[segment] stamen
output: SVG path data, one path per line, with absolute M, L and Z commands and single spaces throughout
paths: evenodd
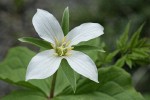
M 68 41 L 66 44 L 66 46 L 70 46 L 69 45 L 71 42 L 72 41 Z
M 66 41 L 66 37 L 65 36 L 62 40 L 62 44 L 63 43 Z
M 61 47 L 65 47 L 66 45 L 65 41 L 64 43 L 62 43 Z
M 56 46 L 59 46 L 59 42 L 55 36 L 54 40 L 55 39 Z
M 74 49 L 74 47 L 70 47 L 66 49 L 69 51 L 73 49 Z
M 60 48 L 61 52 L 60 56 L 63 56 L 64 52 L 63 48 L 61 46 Z

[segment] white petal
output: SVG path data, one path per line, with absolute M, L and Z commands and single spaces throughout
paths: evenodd
M 70 46 L 73 45 L 79 44 L 78 43 L 83 41 L 87 41 L 91 39 L 95 38 L 103 34 L 104 34 L 103 31 L 104 30 L 103 26 L 99 25 L 101 24 L 95 23 L 86 23 L 82 24 L 80 26 L 76 27 L 69 32 L 66 37 L 67 41 L 71 41 Z
M 43 79 L 48 77 L 54 74 L 59 67 L 59 66 L 61 62 L 62 58 L 60 57 L 55 56 L 54 53 L 55 52 L 52 48 L 52 50 L 47 50 L 37 54 L 37 55 L 33 57 L 28 66 L 26 74 L 26 80 L 35 79 Z
M 62 40 L 64 36 L 63 33 L 62 29 L 61 29 L 60 25 L 56 19 L 53 15 L 46 11 L 41 9 L 37 9 L 37 12 L 34 16 L 32 20 L 32 22 L 36 31 L 39 35 L 39 36 L 45 40 L 50 42 L 54 44 L 55 40 L 56 37 L 60 42 Z
M 98 74 L 97 69 L 95 64 L 90 58 L 90 57 L 85 54 L 81 52 L 72 50 L 71 53 L 71 55 L 64 58 L 68 61 L 68 62 L 72 69 L 73 69 L 78 73 L 94 81 L 98 83 Z

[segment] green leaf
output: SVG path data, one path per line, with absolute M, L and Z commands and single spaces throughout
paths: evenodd
M 72 92 L 70 87 L 69 87 L 65 89 L 64 90 L 62 94 L 60 94 L 52 99 L 53 100 L 144 100 L 140 93 L 136 92 L 137 91 L 133 88 L 131 80 L 131 76 L 126 72 L 123 69 L 115 67 L 109 67 L 105 68 L 100 68 L 99 73 L 99 78 L 100 83 L 96 83 L 88 79 L 82 79 L 78 80 L 76 93 L 75 94 Z
M 132 68 L 132 62 L 130 58 L 126 57 L 126 60 L 125 61 L 127 65 L 131 68 Z
M 15 47 L 17 48 L 13 48 L 9 50 L 7 55 L 5 59 L 3 60 L 5 61 L 0 62 L 0 79 L 11 81 L 15 83 L 24 81 L 25 79 L 25 70 L 30 60 L 35 54 L 35 53 L 31 51 L 24 47 Z
M 74 49 L 75 50 L 84 52 L 82 51 L 93 51 L 106 52 L 104 50 L 95 46 L 85 45 L 81 45 L 79 46 L 75 46 Z
M 64 33 L 64 35 L 68 35 L 67 34 L 69 31 L 69 10 L 67 6 L 64 11 L 62 19 L 62 23 L 61 26 Z
M 52 47 L 49 42 L 45 41 L 41 39 L 29 37 L 25 37 L 17 39 L 20 40 L 18 41 L 29 43 L 37 46 L 40 47 L 48 49 L 52 49 Z
M 16 47 L 11 49 L 10 49 L 4 61 L 0 62 L 0 79 L 9 83 L 24 87 L 26 87 L 32 89 L 38 90 L 45 93 L 47 95 L 49 95 L 50 85 L 51 79 L 49 78 L 41 80 L 33 80 L 26 82 L 25 79 L 26 70 L 29 62 L 30 62 L 31 58 L 36 54 L 34 52 L 24 47 Z
M 125 63 L 126 59 L 126 55 L 124 55 L 124 56 L 117 60 L 117 61 L 114 66 L 121 67 L 123 67 Z
M 138 42 L 138 47 L 150 47 L 150 45 L 148 45 L 149 42 L 148 42 L 148 38 L 143 38 L 139 40 L 139 42 Z M 148 43 L 147 43 L 148 42 Z
M 136 47 L 138 44 L 138 40 L 140 36 L 140 34 L 144 25 L 143 23 L 139 28 L 133 35 L 130 40 L 129 47 L 130 48 Z
M 132 53 L 127 55 L 129 56 L 129 58 L 133 59 L 131 60 L 135 60 L 146 59 L 150 57 L 150 55 L 149 57 L 150 49 L 148 48 L 134 48 L 133 50 L 132 48 Z
M 56 82 L 55 87 L 55 92 L 54 90 L 55 93 L 53 94 L 58 95 L 68 86 L 71 86 L 68 80 L 61 67 L 61 65 L 57 72 Z
M 117 47 L 120 48 L 124 47 L 127 43 L 128 39 L 129 30 L 130 28 L 131 22 L 129 22 L 126 27 L 123 34 L 121 36 L 117 42 Z
M 3 100 L 47 100 L 47 97 L 41 93 L 37 91 L 25 90 L 18 90 L 20 91 L 15 91 L 10 94 L 7 95 L 0 99 Z
M 75 73 L 68 63 L 64 58 L 61 63 L 61 67 L 60 68 L 63 72 L 63 73 L 67 79 L 71 86 L 74 92 L 76 91 L 76 74 Z
M 90 46 L 94 46 L 98 48 L 102 48 L 102 45 L 100 41 L 100 38 L 95 38 L 97 39 L 93 39 L 91 40 L 86 42 L 82 42 L 77 45 L 78 46 L 86 45 Z M 100 52 L 98 51 L 94 51 L 94 52 L 91 50 L 87 50 L 83 51 L 82 49 L 82 52 L 86 54 L 94 61 L 96 61 L 98 58 L 99 60 L 98 55 Z
M 150 93 L 147 93 L 143 94 L 143 95 L 145 99 L 146 100 L 150 100 Z
M 108 54 L 105 59 L 107 61 L 105 62 L 109 62 L 112 61 L 115 56 L 119 53 L 119 50 L 117 50 L 113 51 L 113 52 Z
M 143 57 L 141 58 L 149 57 L 150 49 L 148 48 L 134 48 L 133 50 L 132 48 L 133 55 L 137 55 L 137 57 Z

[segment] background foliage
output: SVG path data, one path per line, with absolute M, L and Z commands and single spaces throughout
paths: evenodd
M 105 49 L 106 53 L 100 53 L 97 57 L 97 55 L 93 56 L 91 52 L 85 51 L 87 53 L 96 61 L 97 66 L 101 67 L 114 65 L 117 66 L 122 67 L 132 75 L 133 82 L 136 89 L 144 94 L 148 99 L 150 92 L 150 88 L 149 84 L 150 80 L 149 68 L 149 54 L 148 56 L 149 49 L 144 47 L 148 47 L 147 42 L 145 38 L 149 38 L 150 34 L 150 0 L 113 0 L 113 4 L 111 0 L 66 0 L 57 1 L 59 0 L 47 0 L 43 1 L 39 0 L 0 0 L 0 35 L 1 33 L 0 42 L 0 59 L 2 62 L 0 65 L 1 66 L 6 68 L 0 70 L 0 75 L 3 80 L 8 82 L 29 88 L 34 88 L 34 91 L 30 91 L 32 95 L 32 93 L 38 90 L 50 91 L 46 88 L 50 86 L 41 87 L 40 89 L 38 88 L 43 82 L 39 82 L 38 86 L 34 86 L 35 84 L 34 82 L 23 84 L 25 83 L 20 82 L 24 80 L 24 72 L 26 66 L 22 66 L 22 62 L 26 65 L 29 61 L 30 57 L 26 59 L 26 53 L 22 54 L 25 60 L 19 60 L 22 58 L 18 58 L 22 55 L 9 55 L 5 56 L 9 50 L 9 48 L 20 45 L 26 45 L 24 44 L 20 43 L 17 39 L 23 36 L 29 36 L 38 37 L 35 31 L 31 22 L 33 16 L 37 8 L 41 8 L 47 10 L 52 13 L 53 13 L 56 18 L 61 22 L 62 13 L 65 7 L 69 5 L 70 13 L 70 29 L 82 23 L 87 22 L 97 22 L 101 24 L 105 27 L 105 34 L 100 38 L 102 39 L 95 42 Z M 4 82 L 0 82 L 0 95 L 2 96 L 10 92 L 10 91 L 18 89 L 18 87 L 8 85 Z M 137 35 L 132 35 L 139 27 L 139 26 L 145 22 L 145 24 L 141 33 L 137 31 Z M 38 51 L 40 49 L 31 45 L 27 45 L 32 50 Z M 9 51 L 11 52 L 19 51 L 23 48 L 16 48 Z M 63 89 L 60 85 L 59 89 L 58 94 Z M 30 56 L 35 54 L 31 51 L 29 51 Z M 24 48 L 22 52 L 28 51 L 28 49 Z M 2 60 L 5 58 L 11 59 L 8 61 Z M 7 77 L 11 77 L 13 79 L 8 81 Z M 125 25 L 130 21 L 132 22 L 127 26 Z M 125 26 L 127 28 L 122 36 Z M 5 70 L 9 70 L 8 75 Z M 131 91 L 129 87 L 126 91 Z M 16 67 L 19 67 L 19 69 L 15 70 Z M 59 96 L 58 100 L 63 97 Z M 13 66 L 14 64 L 18 64 L 17 66 Z M 15 78 L 15 82 L 11 81 Z M 15 59 L 10 57 L 15 56 Z M 10 65 L 13 68 L 9 69 Z M 41 97 L 40 100 L 45 99 Z M 21 77 L 19 73 L 22 73 Z M 43 94 L 37 92 L 37 94 Z M 92 44 L 94 42 L 89 42 Z M 80 95 L 77 97 L 80 98 Z M 99 58 L 100 60 L 96 59 Z M 119 60 L 117 59 L 122 58 Z M 13 70 L 14 72 L 10 71 Z M 68 85 L 68 83 L 65 84 Z M 70 98 L 70 96 L 67 97 Z

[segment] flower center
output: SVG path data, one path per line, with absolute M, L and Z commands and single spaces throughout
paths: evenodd
M 67 42 L 66 43 L 66 39 L 65 36 L 60 44 L 59 42 L 55 37 L 55 45 L 51 44 L 55 51 L 55 55 L 60 56 L 68 56 L 72 54 L 68 51 L 70 51 L 74 48 L 69 46 L 70 42 L 71 41 Z

